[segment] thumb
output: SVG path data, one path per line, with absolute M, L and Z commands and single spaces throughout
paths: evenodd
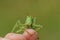
M 37 40 L 38 38 L 38 34 L 35 30 L 31 29 L 26 29 L 26 30 L 23 34 L 27 39 L 28 40 Z

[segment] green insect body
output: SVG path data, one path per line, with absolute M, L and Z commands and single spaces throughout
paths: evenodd
M 25 29 L 30 28 L 31 28 L 37 31 L 41 29 L 39 28 L 43 27 L 41 25 L 37 25 L 35 24 L 36 18 L 30 17 L 32 16 L 27 16 L 25 23 L 26 24 L 21 24 L 20 20 L 17 21 L 12 31 L 10 32 L 14 32 L 14 30 L 18 27 L 20 28 L 15 32 L 18 33 L 23 33 Z
M 27 16 L 27 18 L 25 22 L 25 25 L 32 25 L 33 21 L 32 17 L 31 16 Z

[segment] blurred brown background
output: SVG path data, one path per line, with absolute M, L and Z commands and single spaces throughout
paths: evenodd
M 0 36 L 4 36 L 5 35 L 12 30 L 13 27 L 17 20 L 20 19 L 22 22 L 23 24 L 25 20 L 25 17 L 30 15 L 33 16 L 37 17 L 37 19 L 36 23 L 39 24 L 39 23 L 45 27 L 43 28 L 39 31 L 40 39 L 41 40 L 60 40 L 60 1 L 58 0 L 0 0 Z

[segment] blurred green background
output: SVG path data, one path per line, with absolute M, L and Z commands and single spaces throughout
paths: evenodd
M 27 15 L 29 16 L 30 15 L 36 17 L 37 17 L 37 19 L 36 23 L 39 24 L 43 25 L 43 27 L 39 32 L 40 40 L 60 40 L 60 1 L 58 0 L 0 0 L 0 36 L 4 36 L 5 35 L 12 30 L 13 27 L 17 20 L 20 19 L 23 24 Z

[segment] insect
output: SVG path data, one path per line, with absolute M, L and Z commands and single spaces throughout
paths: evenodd
M 35 24 L 36 22 L 36 17 L 34 18 L 30 16 L 27 16 L 26 20 L 24 24 L 21 23 L 20 20 L 17 21 L 11 32 L 14 32 L 14 31 L 18 26 L 19 28 L 16 32 L 18 33 L 20 33 L 18 32 L 23 33 L 24 30 L 28 28 L 31 28 L 37 31 L 41 28 L 43 27 L 41 25 L 37 25 Z
M 41 28 L 43 27 L 41 25 L 37 25 L 35 23 L 36 22 L 36 18 L 34 18 L 30 16 L 27 16 L 25 23 L 23 24 L 20 22 L 20 20 L 18 20 L 12 30 L 11 33 L 9 33 L 3 38 L 0 37 L 0 40 L 39 40 L 38 32 L 37 31 Z M 19 33 L 23 33 L 23 34 L 19 34 Z M 15 29 L 18 28 L 18 30 Z M 14 33 L 14 31 L 16 32 Z M 16 30 L 16 31 L 15 30 Z

